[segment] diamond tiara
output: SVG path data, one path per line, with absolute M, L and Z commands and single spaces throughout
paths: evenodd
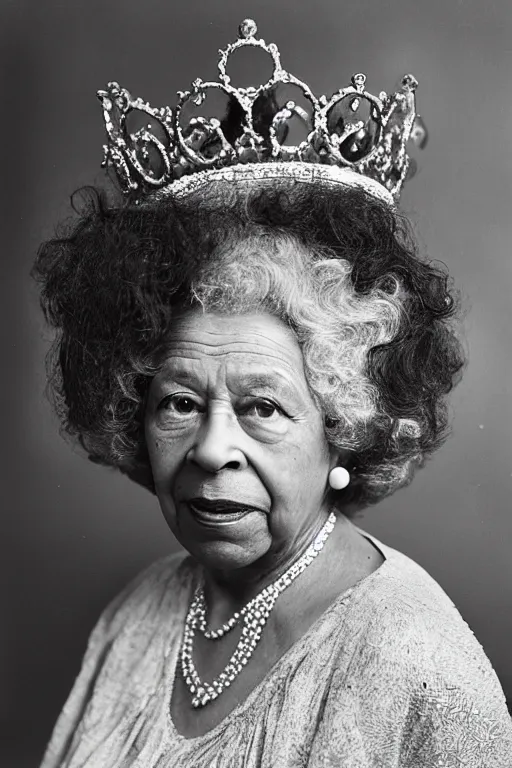
M 175 195 L 181 197 L 215 180 L 246 182 L 285 179 L 334 185 L 358 186 L 392 205 L 397 201 L 410 167 L 406 146 L 411 137 L 421 148 L 426 142 L 426 132 L 415 110 L 416 79 L 411 75 L 405 75 L 397 92 L 389 96 L 382 92 L 376 97 L 365 90 L 366 76 L 360 73 L 353 76 L 350 85 L 337 91 L 328 99 L 324 96 L 316 97 L 307 85 L 282 68 L 277 46 L 256 37 L 257 29 L 254 21 L 247 19 L 240 24 L 238 40 L 219 51 L 218 81 L 207 82 L 196 78 L 189 91 L 179 92 L 176 108 L 154 108 L 113 81 L 97 94 L 102 103 L 107 137 L 102 165 L 113 167 L 122 191 L 140 203 L 150 196 Z M 245 47 L 260 48 L 272 58 L 273 72 L 268 81 L 257 87 L 235 88 L 226 72 L 229 57 L 234 51 Z M 229 109 L 236 117 L 234 126 L 213 117 L 192 117 L 187 122 L 182 118 L 188 106 L 201 107 L 209 93 L 222 91 L 229 100 Z M 279 86 L 293 86 L 299 89 L 310 111 L 290 100 L 280 107 L 275 99 Z M 301 121 L 308 130 L 307 138 L 296 146 L 284 144 L 293 119 Z M 127 123 L 131 112 L 139 112 L 153 122 L 130 133 Z M 257 125 L 257 113 L 263 104 L 273 106 L 273 112 Z M 356 119 L 363 103 L 367 111 L 366 119 Z

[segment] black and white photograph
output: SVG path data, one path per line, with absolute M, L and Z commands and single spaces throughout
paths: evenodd
M 4 0 L 0 5 L 5 236 L 2 258 L 2 578 L 4 614 L 0 636 L 0 768 L 512 768 L 512 4 L 507 0 L 315 0 L 143 0 Z

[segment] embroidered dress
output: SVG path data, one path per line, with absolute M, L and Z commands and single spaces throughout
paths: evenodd
M 187 739 L 176 731 L 170 713 L 170 701 L 186 612 L 199 575 L 198 568 L 185 554 L 169 556 L 154 563 L 108 606 L 91 635 L 80 674 L 58 720 L 40 768 L 456 768 L 512 768 L 512 724 L 498 678 L 477 639 L 445 592 L 418 563 L 355 526 L 386 558 L 381 567 L 341 595 L 275 665 L 258 686 L 220 724 L 203 736 Z

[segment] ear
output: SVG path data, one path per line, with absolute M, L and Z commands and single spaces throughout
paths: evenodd
M 331 446 L 330 445 L 329 451 L 330 455 L 329 466 L 329 470 L 331 470 L 337 466 L 342 466 L 346 467 L 350 462 L 353 451 L 346 449 L 341 449 Z

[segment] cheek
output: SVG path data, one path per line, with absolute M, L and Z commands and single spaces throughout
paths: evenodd
M 315 424 L 304 424 L 285 445 L 275 447 L 269 454 L 268 463 L 269 471 L 272 477 L 276 495 L 290 498 L 294 503 L 311 495 L 318 495 L 324 492 L 330 464 L 330 456 L 328 444 L 322 427 Z
M 176 468 L 179 462 L 179 452 L 176 447 L 160 437 L 151 433 L 151 430 L 147 430 L 146 434 L 147 448 L 153 476 L 157 491 L 161 485 L 165 485 L 168 489 L 172 483 L 172 479 L 176 472 Z
M 293 448 L 293 456 L 296 466 L 308 470 L 312 470 L 316 468 L 321 469 L 329 463 L 329 448 L 324 430 L 323 423 L 316 416 L 309 422 L 305 423 L 295 437 Z
M 176 509 L 174 501 L 174 487 L 177 470 L 176 453 L 171 450 L 167 441 L 154 436 L 147 435 L 147 448 L 150 461 L 156 494 L 164 517 L 172 532 L 179 537 L 177 526 Z

